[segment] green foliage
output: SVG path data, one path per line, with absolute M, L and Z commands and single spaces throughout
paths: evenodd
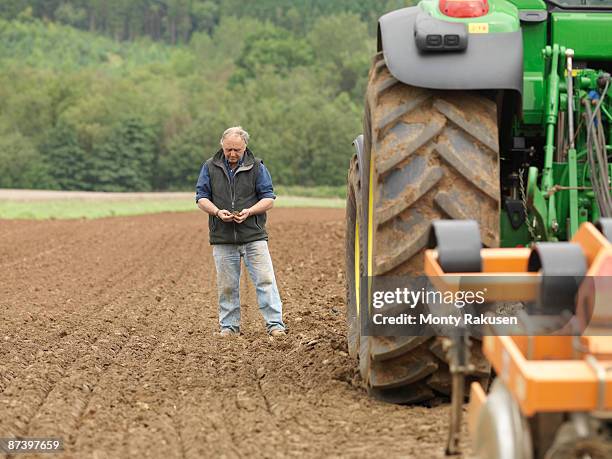
M 95 190 L 106 191 L 150 191 L 153 177 L 154 162 L 156 158 L 156 139 L 153 129 L 138 118 L 132 118 L 117 125 L 107 142 L 103 144 L 96 150 L 91 162 L 91 170 L 89 180 Z
M 303 32 L 307 31 L 318 18 L 331 16 L 344 13 L 351 13 L 357 15 L 363 22 L 375 24 L 378 17 L 387 11 L 400 8 L 415 3 L 410 0 L 391 0 L 383 1 L 361 0 L 268 0 L 221 0 L 220 5 L 221 15 L 232 15 L 254 17 L 262 21 L 270 20 L 274 23 L 294 30 Z
M 231 84 L 242 83 L 248 78 L 255 78 L 262 68 L 269 67 L 275 72 L 283 76 L 287 76 L 288 72 L 295 67 L 310 65 L 314 60 L 313 50 L 306 41 L 293 36 L 285 29 L 269 26 L 263 31 L 247 36 L 246 44 L 236 62 L 238 69 L 230 81 Z
M 87 158 L 86 153 L 80 146 L 74 128 L 65 123 L 60 123 L 49 133 L 47 142 L 42 146 L 43 158 L 47 172 L 52 184 L 52 188 L 56 188 L 64 190 L 72 190 L 89 189 L 88 183 L 88 176 L 89 158 Z
M 51 184 L 46 181 L 46 172 L 44 167 L 41 163 L 41 159 L 39 154 L 29 140 L 18 133 L 14 132 L 4 132 L 0 137 L 0 188 L 41 188 L 50 187 Z
M 340 92 L 350 93 L 356 100 L 365 92 L 365 84 L 371 55 L 374 51 L 374 43 L 368 35 L 367 26 L 354 14 L 338 14 L 340 15 L 318 18 L 308 36 L 309 41 L 315 51 L 316 59 L 320 64 L 319 69 L 323 79 L 328 87 L 335 87 Z
M 3 0 L 0 4 L 0 18 L 24 21 L 35 19 L 50 20 L 93 32 L 98 32 L 118 40 L 132 40 L 145 36 L 157 41 L 162 40 L 172 44 L 188 42 L 194 32 L 203 31 L 211 35 L 224 18 L 254 19 L 262 23 L 269 22 L 300 35 L 307 33 L 318 18 L 347 13 L 355 15 L 368 25 L 370 32 L 374 34 L 377 18 L 385 12 L 413 4 L 415 0 L 336 0 L 332 1 L 326 0 Z
M 117 191 L 192 190 L 202 163 L 219 148 L 219 137 L 226 127 L 240 124 L 252 134 L 251 150 L 265 161 L 276 185 L 294 187 L 326 186 L 333 190 L 344 186 L 348 161 L 353 152 L 351 142 L 361 131 L 362 104 L 368 69 L 375 46 L 376 18 L 383 12 L 412 2 L 404 0 L 373 2 L 363 0 L 19 0 L 0 1 L 0 162 L 0 186 Z
M 87 15 L 85 9 L 74 6 L 70 3 L 61 3 L 55 11 L 54 14 L 56 20 L 61 23 L 72 26 L 77 27 L 84 27 L 86 23 Z
M 86 67 L 92 67 L 109 72 L 125 70 L 154 61 L 167 61 L 170 57 L 172 49 L 165 46 L 144 41 L 133 43 L 127 42 L 121 43 L 105 37 L 80 31 L 71 27 L 66 27 L 52 23 L 47 24 L 36 20 L 26 22 L 0 20 L 0 60 L 7 63 L 54 69 L 63 72 L 77 70 Z
M 214 139 L 207 137 L 207 131 L 212 133 L 212 129 L 205 129 L 206 124 L 202 119 L 192 125 L 192 126 L 172 140 L 168 147 L 166 154 L 160 157 L 159 164 L 159 175 L 158 180 L 159 188 L 164 189 L 184 189 L 186 183 L 196 183 L 202 164 L 213 153 L 204 151 L 203 145 L 210 145 L 214 144 Z M 221 131 L 223 129 L 219 123 Z
M 211 34 L 219 20 L 219 9 L 218 4 L 210 0 L 205 1 L 197 1 L 193 3 L 191 14 L 193 21 L 194 30 L 203 31 L 209 34 Z

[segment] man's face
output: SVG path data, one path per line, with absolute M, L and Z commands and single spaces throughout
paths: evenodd
M 246 145 L 243 139 L 237 135 L 229 136 L 224 139 L 222 146 L 225 158 L 231 166 L 235 166 L 239 162 L 243 155 L 246 149 Z

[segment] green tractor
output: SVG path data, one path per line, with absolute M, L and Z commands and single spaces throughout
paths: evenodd
M 348 174 L 346 253 L 348 342 L 350 354 L 358 358 L 363 382 L 373 396 L 396 403 L 422 403 L 451 393 L 451 377 L 442 338 L 415 336 L 369 336 L 361 330 L 360 311 L 371 307 L 371 278 L 379 276 L 418 275 L 423 273 L 423 260 L 432 221 L 440 219 L 468 219 L 477 221 L 485 247 L 521 247 L 537 241 L 562 241 L 570 239 L 581 223 L 612 216 L 612 198 L 610 193 L 612 121 L 611 85 L 612 59 L 612 0 L 421 0 L 419 5 L 391 12 L 381 17 L 378 26 L 378 52 L 372 62 L 366 94 L 363 134 L 354 141 L 355 151 Z M 472 347 L 473 379 L 487 380 L 490 370 L 477 345 Z

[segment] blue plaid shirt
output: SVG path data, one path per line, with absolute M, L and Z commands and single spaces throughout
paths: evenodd
M 262 162 L 261 162 L 256 180 L 256 193 L 259 200 L 266 198 L 276 199 L 274 192 L 271 176 L 269 172 Z M 196 187 L 196 202 L 203 198 L 212 199 L 212 192 L 210 184 L 210 177 L 207 163 L 205 162 L 200 172 Z M 224 159 L 225 166 L 231 181 L 233 181 L 235 173 L 231 168 L 228 161 Z M 238 164 L 236 170 L 242 165 L 243 159 L 241 159 Z

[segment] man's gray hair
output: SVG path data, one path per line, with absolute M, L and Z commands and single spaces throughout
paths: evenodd
M 249 136 L 248 132 L 244 130 L 241 126 L 235 126 L 229 128 L 225 130 L 220 140 L 221 147 L 223 145 L 223 141 L 228 137 L 233 136 L 240 136 L 247 146 L 249 140 Z

